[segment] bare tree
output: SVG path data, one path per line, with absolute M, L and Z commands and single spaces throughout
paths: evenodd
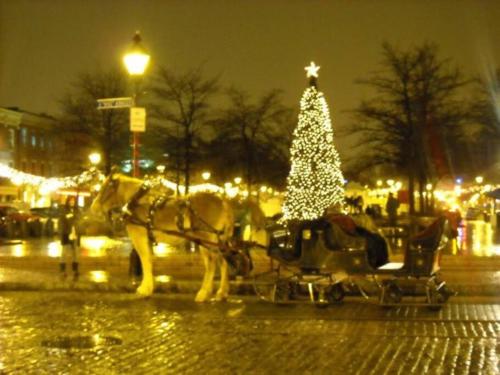
M 187 193 L 189 192 L 190 180 L 193 164 L 198 158 L 199 146 L 206 136 L 205 131 L 209 122 L 209 117 L 211 109 L 211 100 L 218 91 L 218 77 L 208 79 L 204 78 L 200 69 L 193 70 L 183 74 L 176 74 L 164 68 L 160 67 L 151 85 L 150 90 L 153 97 L 152 110 L 156 125 L 161 131 L 156 133 L 162 136 L 165 146 L 175 147 L 164 150 L 174 157 L 178 173 L 178 184 L 180 179 L 180 172 L 182 172 Z
M 61 128 L 58 133 L 66 140 L 63 145 L 67 150 L 65 154 L 70 158 L 79 149 L 89 150 L 93 148 L 99 149 L 102 153 L 105 171 L 109 173 L 112 165 L 117 164 L 121 161 L 128 149 L 128 110 L 113 110 L 101 111 L 97 110 L 97 99 L 126 96 L 127 88 L 127 78 L 117 70 L 100 71 L 82 73 L 72 85 L 70 91 L 59 101 L 62 109 Z M 86 139 L 81 139 L 81 134 L 86 134 Z
M 422 200 L 425 184 L 434 181 L 440 176 L 446 173 L 450 162 L 446 140 L 458 136 L 461 124 L 467 119 L 465 106 L 459 96 L 459 89 L 468 83 L 463 77 L 458 68 L 452 67 L 449 60 L 439 60 L 437 47 L 433 44 L 426 43 L 407 51 L 398 50 L 388 44 L 383 44 L 383 70 L 374 73 L 368 78 L 357 81 L 375 90 L 376 98 L 362 101 L 355 111 L 355 125 L 348 131 L 360 137 L 356 148 L 363 148 L 362 156 L 358 160 L 358 169 L 364 169 L 378 165 L 390 166 L 407 175 L 409 190 L 409 206 L 410 214 L 415 214 L 414 189 L 417 181 Z
M 242 172 L 249 191 L 252 185 L 260 180 L 268 180 L 285 179 L 288 171 L 288 151 L 292 130 L 291 109 L 282 104 L 280 90 L 273 90 L 267 93 L 254 103 L 250 102 L 249 94 L 233 88 L 227 91 L 231 103 L 227 108 L 221 111 L 213 123 L 215 135 L 212 146 L 212 150 L 219 150 L 225 144 L 225 158 L 230 152 L 232 163 L 232 173 L 238 174 Z
M 476 80 L 477 83 L 475 92 L 472 96 L 471 106 L 469 112 L 474 126 L 470 126 L 468 130 L 467 137 L 462 138 L 462 145 L 471 152 L 467 152 L 467 159 L 475 164 L 468 166 L 476 172 L 480 171 L 482 173 L 489 171 L 499 159 L 500 153 L 500 69 L 498 69 L 485 79 L 481 80 Z

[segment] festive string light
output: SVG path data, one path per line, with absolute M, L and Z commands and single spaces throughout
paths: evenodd
M 38 186 L 40 193 L 46 194 L 60 189 L 73 188 L 89 183 L 97 177 L 103 178 L 99 176 L 100 172 L 93 168 L 84 172 L 79 175 L 59 178 L 54 177 L 48 178 L 40 176 L 34 175 L 19 171 L 4 164 L 0 164 L 0 177 L 7 178 L 14 184 L 18 186 L 23 185 Z
M 283 206 L 283 221 L 298 220 L 311 220 L 321 217 L 327 208 L 336 204 L 342 205 L 344 201 L 343 175 L 340 169 L 340 159 L 333 143 L 333 132 L 327 103 L 322 93 L 318 91 L 313 83 L 306 89 L 301 99 L 298 125 L 294 131 L 294 137 L 290 151 L 291 155 L 291 168 L 287 181 L 287 187 L 285 199 Z M 306 69 L 308 77 L 317 77 L 318 67 L 312 62 Z

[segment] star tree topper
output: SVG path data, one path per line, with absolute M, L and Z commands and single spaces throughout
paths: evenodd
M 317 78 L 318 76 L 318 71 L 320 68 L 320 66 L 316 66 L 314 62 L 311 62 L 309 66 L 305 67 L 305 69 L 307 72 L 307 76 L 308 78 L 313 77 Z

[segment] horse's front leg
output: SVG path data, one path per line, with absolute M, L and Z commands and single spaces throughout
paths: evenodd
M 145 227 L 134 225 L 128 225 L 126 228 L 133 245 L 139 255 L 143 272 L 143 278 L 139 287 L 137 288 L 136 293 L 142 296 L 149 296 L 153 293 L 154 287 L 154 282 L 152 268 L 152 256 L 147 231 Z
M 229 285 L 229 269 L 228 264 L 225 258 L 221 255 L 218 256 L 220 267 L 220 285 L 215 297 L 216 301 L 224 301 L 228 299 L 230 286 Z
M 215 273 L 216 261 L 214 254 L 204 247 L 200 247 L 200 254 L 203 260 L 205 268 L 205 272 L 203 281 L 201 287 L 196 296 L 195 299 L 196 302 L 204 302 L 210 299 L 213 291 L 213 281 Z

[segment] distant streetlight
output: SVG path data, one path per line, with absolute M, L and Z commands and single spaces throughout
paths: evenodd
M 137 31 L 133 38 L 133 42 L 127 53 L 123 56 L 123 61 L 130 76 L 134 77 L 134 87 L 133 106 L 137 106 L 138 88 L 138 80 L 144 73 L 150 61 L 150 56 L 142 45 L 141 40 L 140 33 Z M 139 130 L 133 130 L 132 160 L 133 166 L 133 177 L 139 177 Z M 131 108 L 131 128 L 132 126 L 132 111 L 137 108 Z M 144 121 L 145 123 L 145 116 Z
M 201 175 L 204 181 L 208 181 L 210 179 L 211 175 L 212 174 L 208 171 L 204 171 Z
M 242 181 L 242 178 L 240 177 L 236 177 L 235 176 L 234 181 L 238 186 Z
M 89 154 L 88 158 L 92 166 L 96 167 L 101 161 L 101 154 L 97 152 L 92 152 L 94 153 Z
M 482 184 L 484 180 L 485 179 L 481 176 L 477 176 L 476 178 L 475 176 L 475 180 L 477 184 Z

